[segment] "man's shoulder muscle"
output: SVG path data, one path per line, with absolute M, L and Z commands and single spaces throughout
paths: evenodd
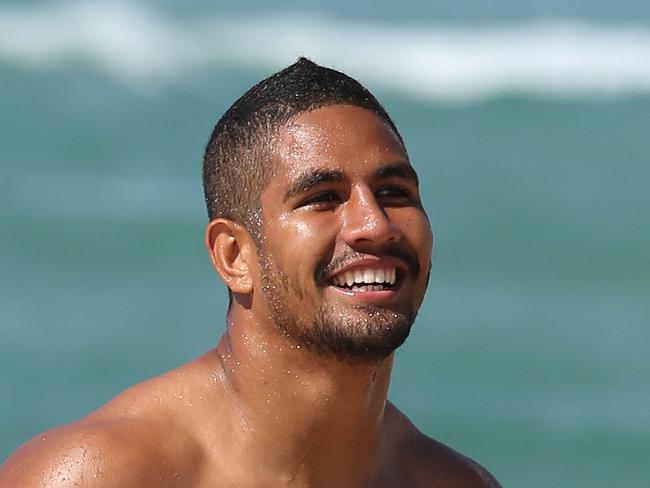
M 436 486 L 471 488 L 501 488 L 500 484 L 488 470 L 472 459 L 458 452 L 446 445 L 421 433 L 422 432 L 413 433 L 416 454 L 413 459 L 419 464 L 417 471 L 421 480 L 426 483 L 436 482 Z
M 397 443 L 399 455 L 407 467 L 414 486 L 436 486 L 452 488 L 502 488 L 497 480 L 482 466 L 475 461 L 444 444 L 423 434 L 406 416 L 393 406 L 390 413 L 394 420 L 393 428 L 400 433 L 394 437 L 400 441 Z
M 24 488 L 41 487 L 53 488 L 73 486 L 95 487 L 148 486 L 175 486 L 179 472 L 187 473 L 188 453 L 179 448 L 170 449 L 167 437 L 176 437 L 169 428 L 164 430 L 151 422 L 129 418 L 83 420 L 39 434 L 22 446 L 0 467 L 0 488 L 20 487 Z M 187 447 L 188 443 L 181 441 L 180 445 Z

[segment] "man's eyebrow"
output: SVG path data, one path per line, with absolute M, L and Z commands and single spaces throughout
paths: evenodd
M 405 162 L 396 163 L 381 167 L 376 171 L 375 176 L 378 179 L 382 179 L 396 177 L 413 181 L 417 185 L 419 185 L 419 179 L 417 174 L 411 165 Z
M 342 172 L 336 170 L 316 169 L 314 170 L 310 170 L 297 177 L 289 186 L 284 198 L 285 201 L 300 193 L 307 192 L 321 184 L 326 183 L 337 183 L 345 181 L 346 178 Z

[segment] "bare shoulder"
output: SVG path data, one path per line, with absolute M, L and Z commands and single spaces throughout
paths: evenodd
M 401 464 L 407 467 L 408 476 L 413 486 L 430 486 L 450 488 L 501 488 L 500 484 L 491 473 L 477 462 L 439 441 L 431 438 L 424 434 L 401 412 L 392 405 L 391 414 L 396 432 L 395 436 L 398 455 L 401 459 Z
M 75 486 L 92 487 L 161 487 L 192 486 L 202 467 L 203 451 L 190 429 L 185 404 L 171 399 L 180 398 L 193 387 L 194 364 L 190 364 L 133 386 L 90 415 L 73 423 L 44 432 L 25 443 L 0 467 L 0 488 L 53 488 Z
M 159 422 L 130 418 L 81 420 L 40 434 L 21 446 L 0 468 L 0 488 L 20 487 L 28 488 L 81 486 L 85 487 L 158 486 L 177 486 L 179 473 L 192 473 L 188 468 L 188 452 L 185 448 L 191 448 L 191 444 L 173 429 L 163 429 Z
M 464 488 L 501 488 L 500 484 L 492 474 L 484 467 L 474 460 L 462 454 L 448 446 L 419 432 L 415 436 L 414 443 L 417 447 L 418 455 L 422 467 L 426 467 L 421 471 L 422 479 L 428 481 L 444 481 L 440 486 Z

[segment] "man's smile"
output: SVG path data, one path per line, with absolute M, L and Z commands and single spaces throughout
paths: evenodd
M 330 275 L 327 286 L 335 291 L 356 299 L 373 302 L 381 302 L 396 297 L 407 273 L 407 266 L 399 260 L 394 258 L 383 258 L 372 256 L 349 263 Z
M 355 291 L 379 291 L 392 288 L 395 284 L 397 271 L 395 267 L 380 268 L 376 269 L 365 267 L 344 271 L 334 276 L 332 280 L 335 286 L 341 287 Z

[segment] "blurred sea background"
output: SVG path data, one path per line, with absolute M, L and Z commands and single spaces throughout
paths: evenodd
M 409 342 L 398 351 L 391 398 L 428 434 L 481 461 L 508 487 L 647 487 L 650 456 L 650 35 L 650 1 L 591 2 L 568 0 L 486 2 L 477 0 L 332 1 L 226 2 L 204 0 L 112 3 L 5 0 L 0 7 L 0 462 L 32 435 L 90 412 L 128 386 L 188 361 L 213 346 L 224 329 L 226 294 L 203 248 L 205 217 L 200 178 L 201 153 L 217 117 L 248 87 L 303 55 L 356 76 L 380 97 L 400 128 L 422 181 L 422 193 L 437 238 L 430 289 Z

